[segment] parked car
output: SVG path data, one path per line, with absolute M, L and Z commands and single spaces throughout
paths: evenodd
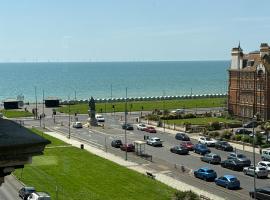
M 257 167 L 251 166 L 247 167 L 244 167 L 243 170 L 244 174 L 254 176 L 258 178 L 263 178 L 264 176 L 264 178 L 268 176 L 268 172 L 266 168 L 265 167 L 261 167 L 255 166 Z M 254 168 L 255 170 L 255 175 L 254 172 Z
M 240 128 L 235 131 L 235 135 L 244 134 L 244 135 L 248 135 L 252 134 L 252 131 L 250 131 L 244 128 Z
M 156 129 L 153 127 L 150 126 L 146 128 L 145 131 L 151 133 L 156 133 Z
M 120 149 L 123 151 L 132 152 L 136 149 L 135 148 L 133 144 L 124 144 L 120 146 Z
M 265 167 L 268 171 L 269 174 L 270 172 L 270 162 L 268 161 L 262 161 L 258 162 L 257 166 L 261 167 Z
M 22 187 L 19 191 L 19 198 L 20 196 L 23 200 L 27 200 L 28 196 L 32 193 L 36 191 L 34 187 Z
M 78 122 L 74 122 L 72 126 L 74 127 L 72 128 L 82 128 L 83 126 L 81 122 L 77 121 Z
M 137 130 L 139 130 L 144 131 L 147 127 L 145 124 L 141 123 L 137 125 Z
M 224 141 L 217 141 L 215 145 L 216 150 L 217 149 L 220 149 L 226 151 L 233 151 L 233 148 L 228 142 Z
M 31 193 L 28 197 L 27 200 L 51 200 L 51 198 L 49 194 L 44 192 L 33 192 L 35 193 Z
M 242 165 L 242 167 L 246 167 L 251 165 L 251 160 L 244 155 L 242 154 L 240 154 L 233 152 L 229 154 L 227 158 L 230 159 L 236 159 L 238 161 L 239 165 Z
M 209 153 L 211 153 L 211 150 L 204 144 L 195 144 L 194 147 L 194 152 L 197 153 L 201 154 L 202 155 Z
M 210 153 L 206 154 L 202 157 L 200 158 L 202 162 L 203 161 L 208 163 L 219 164 L 221 161 L 221 157 L 218 155 L 213 153 Z
M 264 161 L 270 161 L 270 149 L 264 149 L 263 151 L 262 149 L 261 159 Z
M 155 146 L 153 147 L 160 146 L 162 147 L 162 140 L 161 142 L 160 138 L 156 137 L 152 137 L 152 138 L 147 139 L 147 141 L 146 141 L 148 145 Z
M 121 146 L 122 145 L 123 145 L 121 140 L 114 140 L 111 142 L 111 146 L 116 148 L 120 148 Z
M 218 142 L 214 139 L 207 137 L 200 137 L 198 141 L 199 143 L 204 144 L 208 146 L 215 146 L 215 143 Z
M 228 189 L 240 188 L 240 182 L 237 178 L 236 176 L 232 175 L 225 175 L 215 179 L 216 186 L 217 185 L 222 186 L 222 187 L 226 187 Z
M 185 141 L 190 141 L 190 139 L 185 133 L 181 132 L 179 134 L 178 132 L 175 136 L 175 139 Z
M 171 152 L 174 153 L 182 155 L 187 155 L 189 153 L 188 149 L 181 145 L 176 145 L 178 146 L 175 146 L 171 148 L 170 149 Z
M 250 121 L 243 124 L 244 129 L 245 128 L 254 128 L 252 127 L 256 128 L 258 125 L 259 124 L 255 121 Z
M 123 124 L 122 127 L 122 129 L 130 130 L 134 130 L 133 126 L 131 124 L 127 123 L 128 124 Z
M 95 117 L 98 123 L 99 122 L 105 122 L 105 117 L 104 119 L 103 115 L 99 114 L 96 114 Z
M 200 178 L 206 181 L 209 180 L 216 180 L 214 179 L 218 177 L 217 176 L 216 172 L 212 169 L 205 167 L 201 168 L 200 168 L 194 171 L 194 175 L 196 178 Z
M 190 151 L 193 151 L 194 147 L 193 143 L 190 141 L 182 141 L 184 142 L 179 143 Z
M 242 165 L 235 159 L 226 159 L 228 160 L 221 161 L 221 164 L 220 162 L 221 167 L 222 167 L 238 171 L 242 171 L 243 169 L 243 165 Z
M 183 109 L 178 109 L 171 111 L 171 113 L 177 115 L 181 114 L 185 114 L 185 110 Z
M 267 187 L 256 188 L 256 199 L 259 200 L 270 200 L 270 188 L 269 186 Z M 249 194 L 251 198 L 254 198 L 254 191 L 250 191 Z

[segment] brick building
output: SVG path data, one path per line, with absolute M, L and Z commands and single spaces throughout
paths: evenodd
M 230 114 L 243 118 L 249 119 L 258 113 L 262 120 L 270 120 L 270 48 L 267 43 L 262 43 L 260 47 L 260 51 L 256 51 L 244 54 L 240 46 L 232 49 L 231 53 L 232 57 L 230 69 L 228 70 L 229 74 L 228 99 L 228 110 Z

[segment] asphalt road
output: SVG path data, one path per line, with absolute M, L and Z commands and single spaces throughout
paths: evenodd
M 11 176 L 7 176 L 6 178 L 5 176 L 5 181 L 0 187 L 0 199 L 3 200 L 21 200 L 21 199 L 18 195 L 18 190 L 22 187 L 20 183 L 13 177 Z

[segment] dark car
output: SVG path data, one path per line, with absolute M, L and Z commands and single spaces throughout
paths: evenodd
M 205 154 L 202 158 L 201 156 L 201 160 L 208 163 L 219 164 L 221 161 L 221 157 L 219 155 L 212 153 L 208 153 L 210 154 Z
M 182 155 L 187 155 L 189 153 L 188 149 L 181 145 L 178 145 L 173 147 L 169 150 L 173 153 L 174 153 Z
M 244 155 L 242 154 L 240 154 L 233 152 L 229 154 L 227 158 L 229 159 L 233 159 L 237 160 L 238 164 L 242 166 L 242 167 L 246 167 L 251 165 L 251 160 Z
M 198 144 L 194 145 L 194 152 L 197 153 L 198 153 L 202 155 L 209 153 L 211 153 L 211 150 L 204 144 Z
M 228 189 L 240 188 L 240 182 L 235 176 L 231 175 L 226 175 L 222 176 L 216 179 L 215 181 L 216 185 L 222 186 L 227 188 Z
M 132 152 L 136 149 L 135 148 L 133 144 L 124 144 L 120 146 L 120 149 L 123 151 Z
M 252 131 L 250 131 L 244 128 L 239 128 L 241 129 L 237 129 L 235 132 L 236 136 L 237 135 L 241 134 L 248 135 L 252 134 Z
M 206 180 L 204 181 L 211 180 L 215 180 L 216 177 L 217 179 L 217 175 L 215 171 L 209 168 L 205 167 L 201 168 L 200 168 L 194 171 L 194 175 L 196 178 L 200 178 Z
M 185 141 L 190 141 L 190 138 L 184 133 L 178 133 L 175 135 L 175 139 Z
M 254 126 L 254 128 L 258 126 L 258 123 L 255 121 L 250 121 L 248 122 L 247 122 L 244 124 L 243 125 L 244 128 L 253 128 Z
M 243 169 L 243 165 L 236 160 L 234 159 L 228 159 L 220 162 L 221 166 L 222 167 L 230 169 L 237 171 L 242 171 Z
M 26 200 L 30 194 L 36 191 L 34 187 L 24 187 L 20 189 L 19 192 L 19 197 L 20 197 L 24 200 Z
M 190 141 L 185 141 L 181 142 L 181 145 L 188 149 L 190 151 L 192 151 L 194 148 L 194 146 L 192 142 Z
M 122 146 L 122 141 L 120 140 L 114 140 L 111 142 L 111 146 L 116 148 L 120 148 L 121 144 Z
M 133 126 L 130 124 L 123 124 L 122 127 L 122 129 L 130 130 L 134 130 Z
M 146 127 L 144 130 L 147 132 L 152 133 L 156 133 L 156 129 L 154 127 L 148 126 L 150 127 Z
M 217 141 L 215 145 L 216 150 L 217 149 L 220 149 L 226 151 L 233 151 L 233 148 L 228 142 L 224 141 Z
M 256 188 L 256 199 L 259 200 L 270 200 L 270 187 L 263 187 L 259 188 Z M 254 198 L 254 191 L 250 191 L 249 194 L 251 198 Z

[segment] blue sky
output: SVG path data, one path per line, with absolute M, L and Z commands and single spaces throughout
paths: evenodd
M 239 39 L 245 52 L 252 51 L 258 49 L 261 42 L 270 42 L 270 14 L 269 10 L 270 0 L 253 1 L 249 0 L 228 0 L 224 1 L 210 0 L 100 0 L 93 1 L 89 0 L 9 0 L 0 1 L 0 62 L 18 61 L 126 61 L 179 60 L 229 60 L 231 48 L 238 45 Z

